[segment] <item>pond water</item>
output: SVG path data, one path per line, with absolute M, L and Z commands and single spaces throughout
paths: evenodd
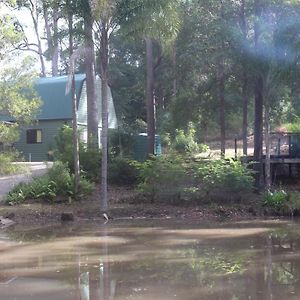
M 36 229 L 22 228 L 11 229 L 0 233 L 0 300 L 115 300 L 132 299 L 155 300 L 182 299 L 186 300 L 201 299 L 235 300 L 240 299 L 300 299 L 300 224 L 288 221 L 263 221 L 199 224 L 183 221 L 162 220 L 140 221 L 115 221 L 105 224 L 86 223 Z

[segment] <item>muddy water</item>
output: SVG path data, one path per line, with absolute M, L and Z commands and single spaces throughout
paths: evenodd
M 231 223 L 200 224 L 181 222 L 152 220 L 154 221 L 116 221 L 105 225 L 85 223 L 74 226 L 69 225 L 38 229 L 18 228 L 0 233 L 0 300 L 99 300 L 152 299 L 156 300 L 181 299 L 187 300 L 198 299 L 222 299 L 226 300 L 249 299 L 300 299 L 300 224 L 280 221 L 262 221 Z

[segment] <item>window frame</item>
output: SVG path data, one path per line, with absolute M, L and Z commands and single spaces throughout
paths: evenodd
M 40 128 L 36 129 L 27 129 L 26 132 L 26 144 L 42 144 L 43 142 L 43 130 Z M 38 132 L 40 132 L 40 137 L 41 141 L 39 143 L 38 138 Z M 34 139 L 33 136 L 33 132 L 34 134 Z

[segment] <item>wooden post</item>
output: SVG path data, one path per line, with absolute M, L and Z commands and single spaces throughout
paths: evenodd
M 280 156 L 280 148 L 281 142 L 280 138 L 278 138 L 278 142 L 277 151 L 277 155 Z

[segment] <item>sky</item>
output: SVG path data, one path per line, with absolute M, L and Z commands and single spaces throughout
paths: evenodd
M 36 39 L 31 18 L 30 13 L 27 9 L 17 10 L 12 10 L 0 4 L 0 15 L 8 14 L 16 18 L 21 25 L 27 38 L 29 43 L 36 43 Z M 18 59 L 22 60 L 24 57 L 29 55 L 34 57 L 37 61 L 34 67 L 36 71 L 40 72 L 40 66 L 37 54 L 31 51 L 24 51 L 24 53 L 20 53 L 20 55 L 19 56 L 15 56 L 15 58 L 14 62 Z M 49 66 L 46 61 L 46 69 L 48 70 L 50 66 Z M 41 29 L 44 26 L 40 26 Z M 45 43 L 44 41 L 44 45 L 45 47 Z M 43 34 L 42 31 L 41 34 Z

